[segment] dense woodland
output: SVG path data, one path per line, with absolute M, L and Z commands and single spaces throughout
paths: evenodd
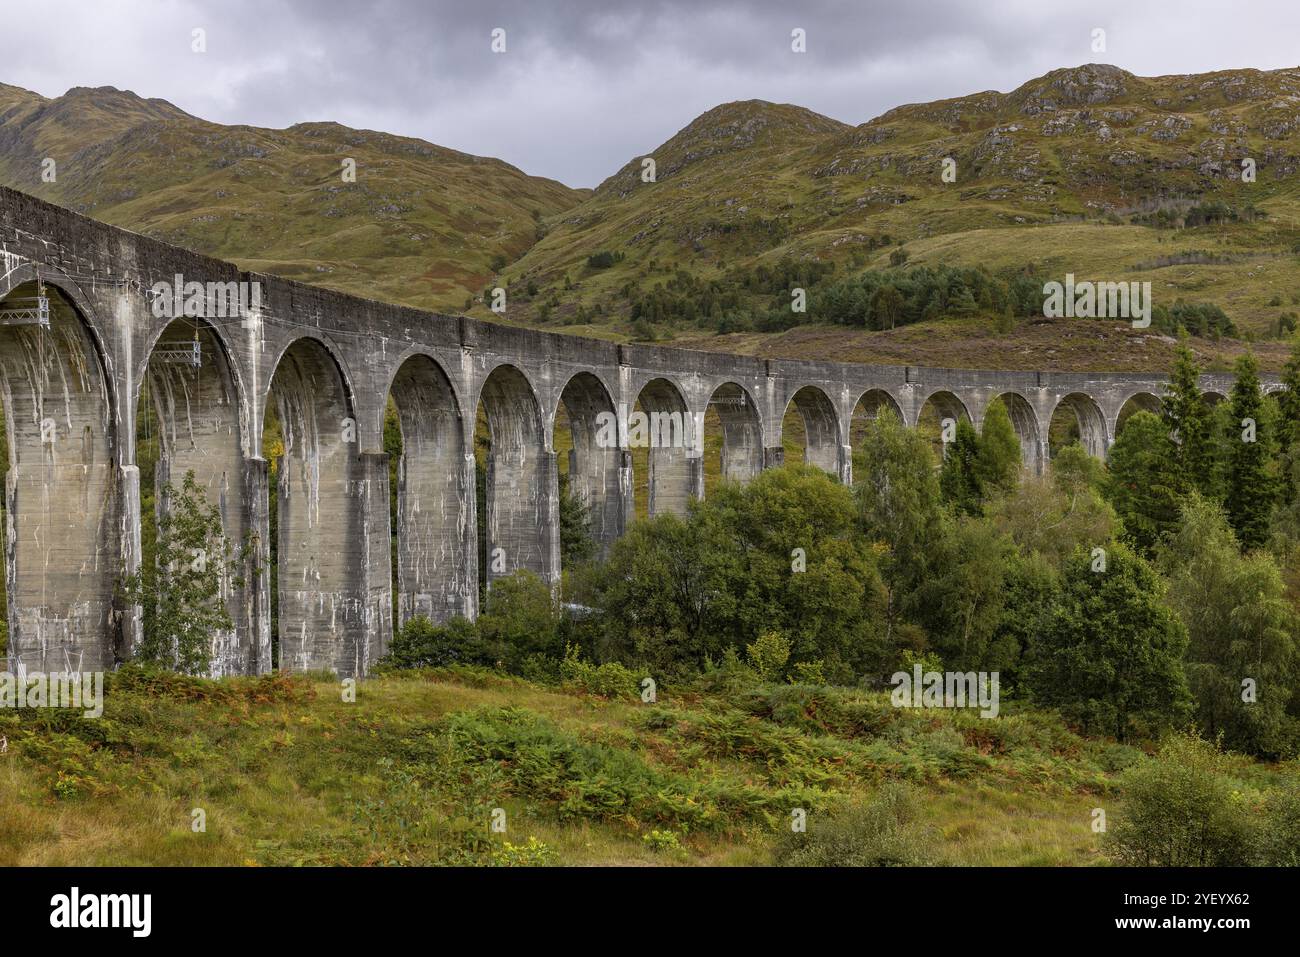
M 1004 696 L 1058 710 L 1084 732 L 1126 740 L 1152 740 L 1168 729 L 1194 727 L 1232 749 L 1271 759 L 1294 757 L 1300 740 L 1300 617 L 1297 613 L 1300 525 L 1294 470 L 1300 414 L 1300 357 L 1292 360 L 1280 404 L 1262 396 L 1252 358 L 1242 359 L 1231 399 L 1213 408 L 1198 392 L 1195 359 L 1183 348 L 1161 414 L 1139 412 L 1129 417 L 1104 466 L 1073 444 L 1059 451 L 1046 477 L 1022 471 L 1019 442 L 1002 405 L 992 406 L 979 433 L 963 419 L 940 462 L 925 431 L 905 428 L 888 410 L 876 416 L 858 450 L 854 489 L 845 488 L 817 469 L 796 464 L 765 472 L 746 487 L 725 484 L 685 515 L 638 521 L 604 562 L 570 562 L 564 582 L 567 600 L 596 611 L 576 620 L 558 613 L 545 585 L 525 574 L 495 584 L 480 621 L 410 624 L 394 643 L 393 660 L 403 665 L 491 664 L 520 675 L 557 674 L 568 648 L 671 684 L 775 647 L 783 658 L 777 676 L 883 688 L 892 672 L 922 661 L 927 669 L 1000 672 Z

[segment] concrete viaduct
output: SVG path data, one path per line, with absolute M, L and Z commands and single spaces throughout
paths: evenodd
M 122 606 L 117 583 L 140 566 L 140 481 L 134 430 L 142 383 L 148 381 L 163 435 L 159 478 L 175 481 L 191 470 L 219 510 L 229 538 L 256 543 L 241 584 L 229 586 L 234 631 L 215 637 L 215 674 L 257 674 L 272 669 L 269 506 L 271 468 L 261 452 L 264 414 L 275 403 L 286 445 L 277 479 L 279 667 L 363 675 L 386 650 L 395 616 L 477 614 L 479 568 L 473 435 L 481 401 L 491 430 L 486 523 L 490 577 L 524 568 L 555 582 L 559 575 L 556 413 L 563 406 L 572 428 L 571 485 L 590 507 L 595 537 L 603 547 L 622 533 L 632 513 L 632 458 L 623 435 L 601 441 L 600 423 L 635 407 L 683 422 L 682 441 L 649 449 L 650 512 L 678 511 L 704 491 L 700 421 L 711 402 L 723 422 L 722 474 L 742 481 L 783 460 L 781 427 L 792 404 L 804 420 L 807 461 L 851 482 L 850 421 L 887 404 L 913 426 L 928 402 L 944 417 L 981 419 L 991 400 L 1003 397 L 1033 469 L 1046 461 L 1048 425 L 1059 405 L 1073 413 L 1088 451 L 1104 456 L 1126 402 L 1155 408 L 1164 389 L 1161 376 L 979 371 L 763 359 L 570 337 L 389 305 L 259 274 L 103 224 L 0 187 L 0 385 L 10 450 L 5 488 L 9 661 L 34 670 L 106 670 L 128 657 L 140 630 L 139 610 Z M 159 316 L 157 283 L 175 284 L 258 284 L 261 300 L 239 316 Z M 399 466 L 396 568 L 392 568 L 388 460 L 382 429 L 390 395 L 399 410 L 404 452 Z M 1206 376 L 1205 390 L 1226 396 L 1231 376 Z M 43 287 L 50 310 L 44 325 L 30 309 Z M 200 362 L 184 361 L 198 338 Z

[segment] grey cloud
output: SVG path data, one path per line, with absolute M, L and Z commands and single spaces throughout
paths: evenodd
M 528 171 L 578 185 L 594 185 L 638 153 L 652 148 L 703 111 L 728 100 L 758 98 L 797 103 L 847 122 L 860 123 L 900 103 L 958 96 L 990 88 L 1007 90 L 1052 68 L 1102 60 L 1144 74 L 1253 66 L 1270 69 L 1295 63 L 1289 40 L 1300 26 L 1300 10 L 1289 0 L 1230 4 L 1191 0 L 1134 4 L 1121 0 L 1043 3 L 1033 0 L 904 2 L 671 0 L 595 4 L 573 0 L 483 0 L 469 4 L 424 0 L 174 0 L 128 0 L 112 5 L 49 0 L 40 5 L 0 0 L 6 32 L 43 37 L 43 43 L 9 45 L 0 79 L 56 96 L 72 85 L 112 85 L 171 100 L 192 113 L 220 122 L 276 126 L 323 119 L 414 136 L 468 152 L 498 156 Z M 208 53 L 197 57 L 188 48 L 194 26 L 208 30 Z M 507 29 L 508 52 L 501 57 L 489 51 L 492 28 Z M 807 30 L 808 53 L 790 53 L 790 30 Z M 1089 48 L 1093 27 L 1107 29 L 1108 49 L 1098 54 Z

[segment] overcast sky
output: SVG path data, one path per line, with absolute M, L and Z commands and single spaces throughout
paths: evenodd
M 695 0 L 569 0 L 111 0 L 0 0 L 5 35 L 0 80 L 54 97 L 74 86 L 113 86 L 164 99 L 208 120 L 276 127 L 317 119 L 408 135 L 472 153 L 500 157 L 533 174 L 553 177 L 573 186 L 593 186 L 629 159 L 652 149 L 699 114 L 724 101 L 754 98 L 795 103 L 856 125 L 894 106 L 994 89 L 1006 91 L 1053 68 L 1108 61 L 1143 76 L 1247 67 L 1270 69 L 1300 65 L 1300 0 L 1086 0 L 845 0 L 818 2 Z M 806 30 L 806 54 L 791 52 L 791 30 Z M 491 52 L 493 29 L 505 30 L 505 53 Z M 205 30 L 207 53 L 193 53 L 193 30 Z M 1093 52 L 1095 29 L 1105 30 L 1105 52 Z

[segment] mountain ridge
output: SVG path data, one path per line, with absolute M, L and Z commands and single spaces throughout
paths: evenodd
M 872 335 L 844 328 L 838 348 L 825 336 L 768 336 L 762 319 L 787 293 L 753 277 L 793 270 L 822 283 L 912 265 L 1149 280 L 1161 302 L 1187 301 L 1223 308 L 1248 336 L 1267 337 L 1285 325 L 1300 234 L 1300 68 L 1142 77 L 1108 64 L 1086 64 L 1049 71 L 1005 93 L 988 90 L 926 103 L 903 104 L 854 126 L 794 104 L 752 99 L 721 103 L 691 120 L 656 148 L 632 157 L 591 191 L 532 176 L 499 159 L 476 156 L 413 138 L 316 119 L 277 129 L 209 123 L 167 102 L 108 87 L 78 87 L 55 99 L 0 83 L 0 182 L 104 220 L 253 269 L 409 305 L 608 338 L 670 339 L 699 346 L 716 332 L 741 333 L 727 344 L 766 353 L 795 342 L 820 344 L 795 358 L 872 357 Z M 1188 226 L 1189 209 L 1219 203 L 1232 215 L 1207 225 Z M 509 305 L 503 316 L 486 308 L 493 286 L 506 287 Z M 1242 183 L 1239 164 L 1247 156 L 1259 167 L 1256 183 Z M 56 158 L 58 181 L 40 182 L 41 161 Z M 355 184 L 339 175 L 345 157 L 358 163 Z M 643 180 L 644 160 L 653 159 L 655 177 Z M 1034 351 L 1024 362 L 1054 358 Z M 952 162 L 955 182 L 941 178 Z

